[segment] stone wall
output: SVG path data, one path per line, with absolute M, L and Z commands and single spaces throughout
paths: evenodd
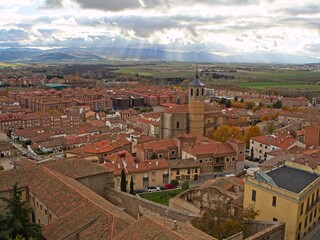
M 246 223 L 245 240 L 266 240 L 264 239 L 273 240 L 283 240 L 285 237 L 285 224 L 280 222 L 259 221 L 254 220 L 256 221 L 247 221 Z
M 136 218 L 144 214 L 148 214 L 150 216 L 165 217 L 165 218 L 179 221 L 184 222 L 190 222 L 194 218 L 200 216 L 190 213 L 181 211 L 159 204 L 150 201 L 142 198 L 138 196 L 132 195 L 110 188 L 105 188 L 105 198 L 112 203 L 117 206 L 121 207 L 126 212 L 133 217 Z
M 78 181 L 87 187 L 101 196 L 104 196 L 104 191 L 105 187 L 114 187 L 113 174 L 112 172 L 105 172 L 107 173 L 98 174 L 76 179 Z

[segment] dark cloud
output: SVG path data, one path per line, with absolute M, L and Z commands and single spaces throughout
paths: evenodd
M 61 8 L 63 7 L 62 0 L 46 0 L 44 6 L 44 8 L 54 9 Z
M 78 3 L 82 8 L 87 9 L 96 9 L 106 11 L 120 11 L 130 9 L 134 9 L 145 8 L 149 9 L 156 8 L 168 8 L 178 6 L 182 6 L 198 4 L 202 4 L 214 6 L 217 5 L 224 5 L 228 6 L 232 5 L 243 6 L 254 4 L 257 4 L 261 1 L 253 0 L 113 0 L 115 1 L 109 0 L 71 0 L 74 2 Z M 46 0 L 45 5 L 46 8 L 59 8 L 63 6 L 62 1 L 64 0 Z
M 311 5 L 302 7 L 286 8 L 280 10 L 280 11 L 290 15 L 295 15 L 293 16 L 300 15 L 309 15 L 318 14 L 320 11 L 320 6 L 318 5 Z
M 4 29 L 0 29 L 0 41 L 4 41 L 11 42 L 19 41 L 28 39 L 29 36 L 28 33 L 21 30 L 15 29 L 10 29 L 8 30 Z

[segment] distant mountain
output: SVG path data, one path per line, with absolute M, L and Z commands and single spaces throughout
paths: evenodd
M 320 63 L 320 59 L 316 58 L 302 56 L 298 56 L 291 54 L 286 54 L 265 52 L 259 51 L 261 52 L 246 53 L 228 56 L 222 56 L 215 54 L 208 53 L 203 50 L 199 51 L 186 51 L 155 48 L 145 48 L 129 47 L 125 48 L 115 47 L 97 47 L 81 48 L 73 47 L 71 48 L 64 48 L 45 50 L 26 48 L 10 48 L 0 50 L 0 61 L 5 62 L 70 62 L 102 62 L 111 59 L 120 59 L 129 60 L 131 59 L 156 61 L 160 60 L 171 61 L 207 62 L 236 63 L 288 63 L 292 64 L 313 63 Z

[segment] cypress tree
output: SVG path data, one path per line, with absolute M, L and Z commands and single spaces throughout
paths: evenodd
M 126 180 L 126 176 L 124 171 L 122 168 L 121 175 L 121 191 L 126 192 L 127 191 L 126 188 L 127 183 Z
M 134 194 L 134 187 L 133 176 L 131 176 L 130 185 L 130 194 Z

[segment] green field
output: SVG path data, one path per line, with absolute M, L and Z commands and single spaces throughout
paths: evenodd
M 175 190 L 166 190 L 158 192 L 143 194 L 140 195 L 140 197 L 141 197 L 148 200 L 164 205 L 169 205 L 169 199 L 174 197 L 179 194 L 187 190 L 181 189 L 177 189 Z
M 240 71 L 236 73 L 235 74 L 236 79 L 243 80 L 248 80 L 275 81 L 286 81 L 313 82 L 320 81 L 320 72 L 299 71 L 295 70 L 289 70 L 291 69 L 285 70 L 279 70 L 275 69 L 274 71 L 269 71 L 271 70 L 265 71 Z
M 270 82 L 262 81 L 258 81 L 256 82 L 241 82 L 237 84 L 240 88 L 241 87 L 252 89 L 261 90 L 276 88 L 296 89 L 303 90 L 320 90 L 320 84 L 316 84 L 310 83 L 311 84 L 306 83 L 286 82 Z
M 136 75 L 137 74 L 141 76 L 151 76 L 155 78 L 192 78 L 194 75 L 195 71 L 195 67 L 191 64 L 181 63 L 182 64 L 179 63 L 175 64 L 163 64 L 147 65 L 131 66 L 119 67 L 119 70 L 114 71 L 117 73 L 128 74 Z

